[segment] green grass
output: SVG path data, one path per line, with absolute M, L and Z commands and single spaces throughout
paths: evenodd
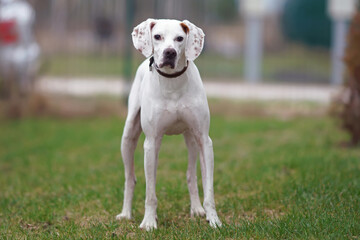
M 204 219 L 191 219 L 189 212 L 190 205 L 186 182 L 187 152 L 181 136 L 165 137 L 161 148 L 157 179 L 158 215 L 158 231 L 145 232 L 138 229 L 144 213 L 145 183 L 143 168 L 142 136 L 136 154 L 135 166 L 138 183 L 135 189 L 133 209 L 134 221 L 117 223 L 115 216 L 120 212 L 122 204 L 124 176 L 119 147 L 124 120 L 115 118 L 103 119 L 75 119 L 59 120 L 47 118 L 10 121 L 0 120 L 0 238 L 18 239 L 23 238 L 65 238 L 76 239 L 83 238 L 102 239 L 106 238 L 171 239 L 237 239 L 241 238 L 268 239 L 359 239 L 360 232 L 360 150 L 340 148 L 338 143 L 347 138 L 328 117 L 300 117 L 281 120 L 274 118 L 244 118 L 233 116 L 225 117 L 213 114 L 211 130 L 215 154 L 215 198 L 219 215 L 225 225 L 220 229 L 211 229 Z
M 123 72 L 124 59 L 122 57 L 114 56 L 83 55 L 59 55 L 50 57 L 45 60 L 43 74 L 49 75 L 60 76 L 90 76 L 94 77 L 105 76 L 122 76 Z M 136 71 L 135 65 L 137 66 L 142 61 L 138 60 L 134 60 L 133 68 L 132 72 Z
M 330 59 L 328 53 L 324 51 L 316 51 L 295 47 L 274 53 L 265 54 L 263 62 L 263 73 L 264 79 L 268 81 L 275 80 L 289 80 L 298 81 L 313 77 L 309 80 L 315 80 L 324 82 L 328 81 L 330 69 Z M 68 56 L 64 55 L 62 56 L 55 56 L 48 59 L 43 74 L 59 76 L 110 76 L 117 77 L 123 75 L 123 71 L 124 59 L 119 56 L 78 55 Z M 201 73 L 204 78 L 238 79 L 243 79 L 244 73 L 244 64 L 243 55 L 236 58 L 228 58 L 218 55 L 203 53 L 196 62 Z M 132 70 L 134 76 L 137 66 L 145 59 L 138 54 L 133 59 Z

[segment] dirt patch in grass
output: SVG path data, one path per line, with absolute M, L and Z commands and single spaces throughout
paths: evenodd
M 101 224 L 105 223 L 109 221 L 109 216 L 107 215 L 87 215 L 89 216 L 84 216 L 77 220 L 76 219 L 76 224 L 82 227 L 87 229 L 91 228 L 95 225 Z
M 229 117 L 240 117 L 244 118 L 249 117 L 260 117 L 264 118 L 269 117 L 275 117 L 280 119 L 287 120 L 296 118 L 301 117 L 307 117 L 309 116 L 320 117 L 328 114 L 328 105 L 319 104 L 308 102 L 295 102 L 273 101 L 269 101 L 265 102 L 261 101 L 236 101 L 226 100 L 210 99 L 209 103 L 211 114 L 224 116 Z
M 32 223 L 28 223 L 20 222 L 20 227 L 25 230 L 28 231 L 34 231 L 43 230 L 48 228 L 53 224 L 50 222 Z
M 17 101 L 0 100 L 0 117 L 11 118 L 18 118 L 32 116 L 46 116 L 62 118 L 78 118 L 118 116 L 122 118 L 126 118 L 127 112 L 126 101 L 123 99 L 106 96 L 82 97 L 75 97 L 64 95 L 47 95 L 36 93 L 25 99 L 21 99 Z M 320 117 L 326 115 L 329 111 L 327 105 L 319 104 L 308 102 L 295 102 L 273 101 L 264 102 L 262 101 L 243 101 L 216 99 L 210 99 L 209 103 L 211 114 L 215 115 L 219 115 L 227 117 L 238 117 L 245 118 L 260 117 L 264 118 L 269 117 L 274 117 L 285 120 L 293 119 L 299 117 L 309 116 Z
M 99 117 L 105 117 L 118 116 L 124 118 L 126 117 L 127 111 L 125 101 L 119 99 L 102 96 L 85 98 L 81 98 L 62 95 L 47 95 L 35 93 L 28 97 L 15 100 L 4 99 L 0 100 L 0 117 L 5 118 L 17 119 L 19 118 L 39 116 L 47 116 L 61 118 L 76 118 Z
M 114 230 L 113 231 L 109 231 L 106 233 L 106 237 L 109 238 L 120 238 L 133 239 L 137 237 L 138 226 L 135 224 L 129 224 L 129 222 L 126 223 L 128 224 L 122 224 Z
M 278 219 L 287 214 L 281 209 L 264 209 L 264 211 L 265 215 L 269 217 L 271 219 Z
M 280 208 L 277 209 L 263 208 L 260 213 L 259 213 L 255 211 L 243 211 L 239 214 L 239 218 L 246 221 L 253 222 L 257 221 L 257 219 L 261 218 L 267 218 L 272 220 L 277 219 L 279 219 L 287 214 Z M 227 220 L 230 218 L 226 217 Z
M 54 116 L 66 118 L 91 117 L 106 117 L 117 116 L 125 118 L 127 113 L 127 109 L 125 103 L 121 99 L 102 97 L 100 96 L 96 98 L 81 98 L 69 97 L 57 95 L 47 99 L 50 109 L 49 113 Z

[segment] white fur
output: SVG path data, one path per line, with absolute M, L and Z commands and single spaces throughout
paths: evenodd
M 186 34 L 178 20 L 160 20 L 148 19 L 136 27 L 132 35 L 135 48 L 139 49 L 147 57 L 154 54 L 155 64 L 159 66 L 163 61 L 163 51 L 167 48 L 173 48 L 177 51 L 176 64 L 173 69 L 167 66 L 159 69 L 169 74 L 179 71 L 185 67 L 188 60 L 188 68 L 185 73 L 176 78 L 166 78 L 162 76 L 154 69 L 150 72 L 149 65 L 149 59 L 145 60 L 138 68 L 129 98 L 128 114 L 123 132 L 121 149 L 125 170 L 125 186 L 123 208 L 117 219 L 131 219 L 131 208 L 134 189 L 136 181 L 134 170 L 134 153 L 141 131 L 143 131 L 146 137 L 144 144 L 144 163 L 146 183 L 145 215 L 140 227 L 147 230 L 157 229 L 157 200 L 155 191 L 158 156 L 162 138 L 164 134 L 183 134 L 188 148 L 188 155 L 189 161 L 187 173 L 187 179 L 191 203 L 191 216 L 202 216 L 206 214 L 206 218 L 212 227 L 222 226 L 215 209 L 213 183 L 214 159 L 212 142 L 209 136 L 210 117 L 207 99 L 200 75 L 193 61 L 201 52 L 203 45 L 204 34 L 202 30 L 186 20 L 184 22 L 190 31 Z M 196 161 L 199 154 L 204 194 L 204 201 L 202 206 L 199 199 L 196 171 Z M 183 42 L 175 41 L 178 36 L 184 37 Z M 156 34 L 161 35 L 161 40 L 153 39 Z

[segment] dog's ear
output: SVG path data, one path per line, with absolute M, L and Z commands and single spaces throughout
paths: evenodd
M 192 61 L 196 59 L 200 54 L 203 48 L 205 35 L 201 28 L 198 27 L 193 24 L 189 21 L 188 20 L 184 20 L 181 24 L 181 25 L 183 29 L 187 34 L 187 40 L 185 50 L 185 55 L 188 60 Z
M 137 26 L 134 29 L 132 33 L 132 40 L 135 47 L 138 50 L 146 57 L 150 57 L 153 53 L 153 49 L 151 33 L 152 28 L 156 25 L 156 20 L 150 18 L 145 21 L 141 23 Z

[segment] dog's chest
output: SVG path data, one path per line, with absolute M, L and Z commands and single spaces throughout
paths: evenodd
M 198 92 L 195 84 L 186 78 L 170 79 L 165 79 L 161 78 L 159 79 L 148 80 L 144 96 L 148 96 L 142 98 L 142 112 L 141 116 L 143 129 L 147 129 L 150 131 L 155 131 L 169 135 L 181 134 L 190 128 L 194 119 L 197 119 L 193 116 L 199 114 L 204 105 L 203 95 Z
M 188 127 L 186 123 L 186 113 L 188 108 L 189 110 L 189 107 L 185 101 L 180 101 L 182 100 L 177 101 L 171 100 L 164 103 L 162 111 L 162 116 L 163 126 L 165 134 L 170 135 L 180 134 L 184 132 L 188 129 Z
M 162 99 L 177 102 L 181 100 L 181 99 L 186 93 L 188 89 L 188 83 L 187 79 L 183 79 L 181 78 L 178 80 L 160 78 L 159 81 L 159 88 L 161 96 Z

